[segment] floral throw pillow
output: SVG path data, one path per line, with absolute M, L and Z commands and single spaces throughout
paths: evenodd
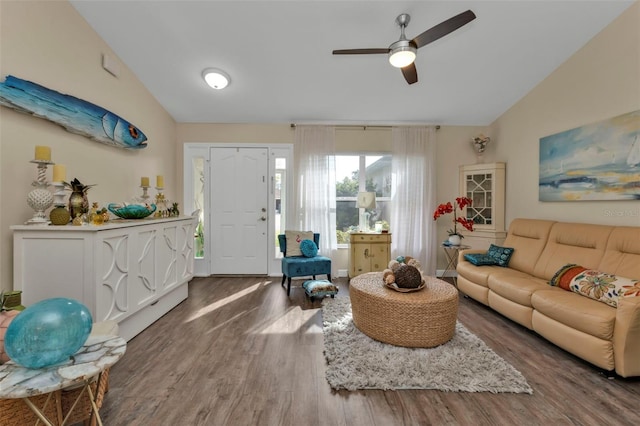
M 640 297 L 640 284 L 639 280 L 622 277 L 593 270 L 585 270 L 572 279 L 569 286 L 570 290 L 579 294 L 607 304 L 613 307 L 617 307 L 620 298 L 627 297 Z
M 494 259 L 497 265 L 503 267 L 507 267 L 510 259 L 514 252 L 514 248 L 505 247 L 501 247 L 493 244 L 491 244 L 487 254 Z

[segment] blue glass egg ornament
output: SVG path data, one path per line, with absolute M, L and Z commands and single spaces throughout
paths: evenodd
M 40 368 L 64 362 L 81 348 L 89 336 L 92 326 L 92 317 L 87 307 L 75 300 L 66 298 L 53 298 L 38 302 L 28 307 L 17 316 L 8 327 L 5 337 L 5 349 L 10 358 L 16 363 L 26 368 Z
M 403 256 L 399 256 L 396 258 L 396 262 L 397 261 L 400 263 L 404 263 L 405 261 L 405 257 Z

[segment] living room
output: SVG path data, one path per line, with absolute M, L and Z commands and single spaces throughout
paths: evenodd
M 1 55 L 0 70 L 3 78 L 9 74 L 37 82 L 47 87 L 95 102 L 130 119 L 144 129 L 151 142 L 141 155 L 91 142 L 48 122 L 0 107 L 0 185 L 3 203 L 0 208 L 0 277 L 2 290 L 11 290 L 13 281 L 13 241 L 10 226 L 23 223 L 33 213 L 24 200 L 34 177 L 34 167 L 28 163 L 33 157 L 34 144 L 51 146 L 53 161 L 67 164 L 70 176 L 96 185 L 91 191 L 91 199 L 103 205 L 136 194 L 141 176 L 164 174 L 167 198 L 179 200 L 183 198 L 183 147 L 185 143 L 292 144 L 294 135 L 289 123 L 183 123 L 175 121 L 127 67 L 123 67 L 117 80 L 103 70 L 99 56 L 105 52 L 117 56 L 68 2 L 19 2 L 1 1 L 0 6 Z M 457 171 L 460 164 L 472 164 L 477 160 L 468 143 L 471 138 L 481 133 L 491 136 L 493 141 L 484 158 L 486 162 L 499 161 L 507 163 L 505 217 L 507 223 L 521 217 L 622 226 L 640 226 L 640 210 L 636 201 L 539 202 L 538 197 L 538 151 L 540 138 L 569 129 L 611 118 L 640 109 L 640 4 L 635 2 L 593 38 L 495 120 L 485 125 L 442 125 L 437 134 L 437 203 L 458 197 Z M 350 152 L 372 147 L 377 152 L 391 150 L 391 130 L 337 130 L 338 149 Z M 438 242 L 446 238 L 447 222 L 437 221 Z M 438 269 L 444 268 L 445 259 L 438 253 Z M 508 327 L 501 317 L 498 324 Z M 580 389 L 589 398 L 588 389 Z M 353 401 L 362 396 L 351 395 Z M 422 397 L 415 396 L 419 405 Z

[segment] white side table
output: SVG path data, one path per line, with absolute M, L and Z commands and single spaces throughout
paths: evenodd
M 115 364 L 124 354 L 126 350 L 126 340 L 116 336 L 93 335 L 88 338 L 83 347 L 64 363 L 38 369 L 31 369 L 20 366 L 11 361 L 0 366 L 0 399 L 22 399 L 25 403 L 44 424 L 48 426 L 58 425 L 58 421 L 48 418 L 44 413 L 42 408 L 36 406 L 29 398 L 35 396 L 54 393 L 59 390 L 70 387 L 83 387 L 88 394 L 92 405 L 92 413 L 100 426 L 102 424 L 91 386 L 94 377 L 99 377 L 108 368 Z M 64 413 L 61 425 L 65 425 L 71 413 Z M 83 396 L 85 392 L 79 392 L 77 401 Z M 54 398 L 58 404 L 60 399 Z M 62 411 L 58 408 L 58 414 Z
M 469 249 L 471 248 L 471 246 L 465 245 L 449 245 L 444 243 L 441 245 L 445 253 L 447 260 L 447 265 L 443 273 L 442 277 L 446 277 L 449 272 L 455 272 L 457 267 L 459 251 Z M 452 277 L 454 285 L 457 287 L 457 271 Z

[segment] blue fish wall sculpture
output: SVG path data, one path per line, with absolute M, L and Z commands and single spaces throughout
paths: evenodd
M 107 110 L 94 104 L 69 95 L 62 94 L 34 83 L 11 76 L 7 76 L 4 82 L 0 82 L 0 105 L 46 119 L 62 126 L 70 132 L 82 135 L 99 142 L 118 147 L 129 149 L 138 149 L 145 148 L 147 138 L 143 132 L 127 121 Z

